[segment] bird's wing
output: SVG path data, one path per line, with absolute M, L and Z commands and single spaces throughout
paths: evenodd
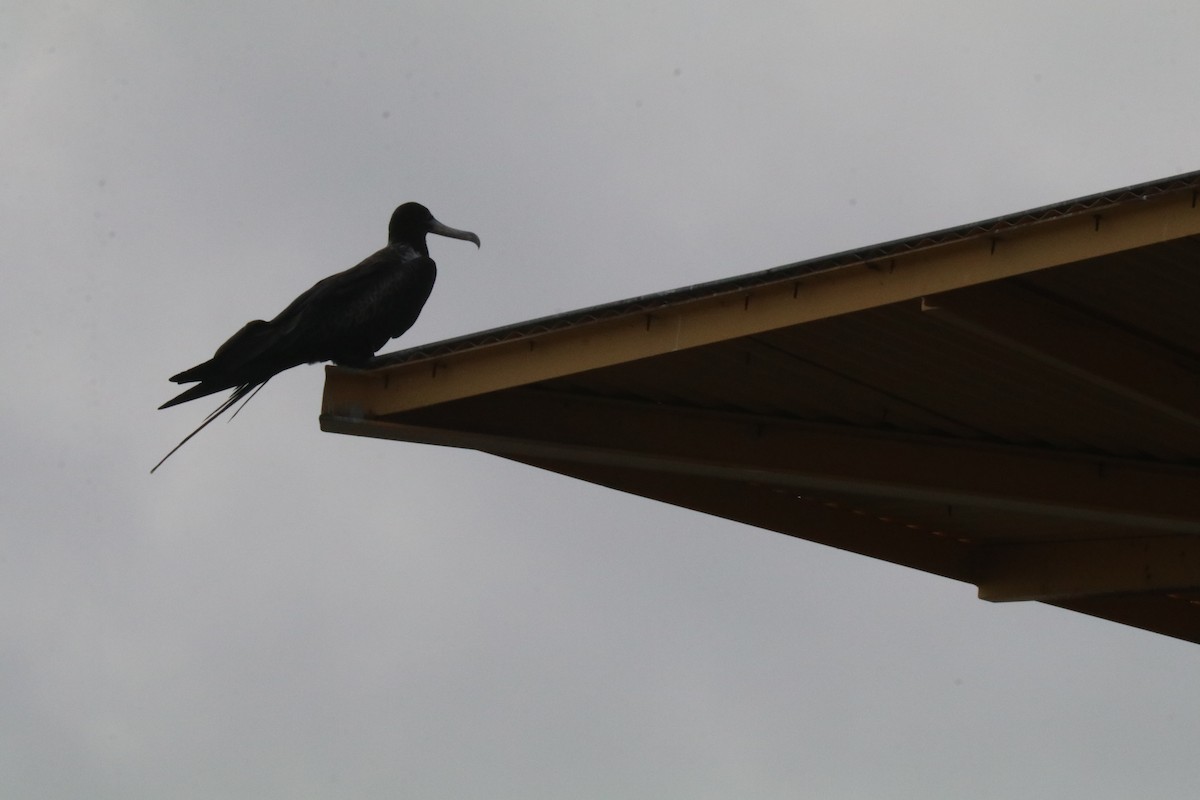
M 206 362 L 172 376 L 170 380 L 176 383 L 186 383 L 209 380 L 217 373 L 235 373 L 254 361 L 270 344 L 270 324 L 262 320 L 253 320 L 245 325 L 218 348 L 213 357 Z
M 393 252 L 383 250 L 372 255 L 355 267 L 323 279 L 297 298 L 272 321 L 270 352 L 291 355 L 298 359 L 295 363 L 335 360 L 346 342 L 372 342 L 372 353 L 389 339 L 402 333 L 412 322 L 404 313 L 406 304 L 413 304 L 418 312 L 428 296 L 435 266 L 429 257 L 417 256 L 399 261 Z
M 430 258 L 413 254 L 408 259 L 391 249 L 383 249 L 352 268 L 323 279 L 295 299 L 271 321 L 255 320 L 248 323 L 219 347 L 211 359 L 171 377 L 175 383 L 198 383 L 159 408 L 166 408 L 233 387 L 259 384 L 280 372 L 302 364 L 323 361 L 346 363 L 365 362 L 390 338 L 400 335 L 412 324 L 428 296 L 436 269 Z
M 218 348 L 210 360 L 170 377 L 174 383 L 209 382 L 220 385 L 210 391 L 217 391 L 242 382 L 241 377 L 249 373 L 262 373 L 266 367 L 276 372 L 307 362 L 308 351 L 320 331 L 313 329 L 326 327 L 330 317 L 338 315 L 339 307 L 350 303 L 358 293 L 368 291 L 377 282 L 385 251 L 379 251 L 356 266 L 323 279 L 298 296 L 271 321 L 255 320 L 247 323 Z
M 324 278 L 300 295 L 272 320 L 273 324 L 290 327 L 300 322 L 315 322 L 314 318 L 324 318 L 344 312 L 361 298 L 377 293 L 393 274 L 402 271 L 416 259 L 398 260 L 391 251 L 384 249 L 373 254 L 354 267 Z

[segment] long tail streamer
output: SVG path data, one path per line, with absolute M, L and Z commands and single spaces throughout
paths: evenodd
M 207 426 L 244 397 L 246 404 L 265 385 L 267 381 L 257 384 L 247 384 L 240 386 L 194 430 L 189 434 L 173 448 L 150 470 L 151 475 L 168 459 L 185 444 Z M 245 403 L 230 416 L 230 421 L 245 407 Z

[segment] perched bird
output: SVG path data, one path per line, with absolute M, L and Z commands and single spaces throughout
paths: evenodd
M 166 408 L 231 388 L 232 394 L 153 468 L 152 473 L 192 437 L 243 398 L 261 388 L 272 376 L 298 365 L 326 361 L 349 366 L 364 366 L 388 340 L 401 335 L 414 324 L 429 296 L 436 278 L 436 263 L 430 258 L 425 236 L 431 233 L 481 244 L 477 234 L 448 227 L 436 220 L 425 206 L 411 202 L 397 207 L 390 220 L 387 245 L 354 267 L 319 281 L 270 321 L 256 320 L 249 322 L 217 349 L 212 359 L 170 377 L 171 382 L 196 384 L 160 406 Z

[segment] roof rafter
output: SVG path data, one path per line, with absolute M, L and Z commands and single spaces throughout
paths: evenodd
M 942 530 L 873 514 L 858 508 L 760 484 L 665 472 L 636 472 L 608 465 L 541 458 L 520 457 L 513 460 L 654 500 L 687 507 L 694 510 L 813 542 L 966 582 L 972 582 L 976 568 L 971 545 Z
M 1095 318 L 1009 283 L 994 283 L 925 298 L 921 307 L 934 319 L 1003 346 L 1064 373 L 1091 382 L 1154 413 L 1170 416 L 1177 422 L 1200 428 L 1200 409 L 1196 406 L 1200 393 L 1200 373 L 1196 372 L 1197 364 Z

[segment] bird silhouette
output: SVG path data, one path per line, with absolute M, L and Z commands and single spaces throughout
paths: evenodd
M 425 236 L 431 233 L 481 244 L 477 234 L 444 226 L 422 204 L 410 202 L 396 208 L 389 223 L 388 245 L 351 268 L 321 280 L 299 296 L 272 320 L 252 320 L 220 346 L 211 359 L 169 378 L 174 383 L 196 383 L 159 407 L 163 409 L 232 388 L 232 394 L 151 469 L 151 474 L 196 434 L 243 398 L 247 400 L 276 374 L 301 364 L 328 361 L 347 366 L 364 366 L 387 341 L 401 335 L 414 324 L 430 294 L 436 278 L 436 263 L 430 258 Z

